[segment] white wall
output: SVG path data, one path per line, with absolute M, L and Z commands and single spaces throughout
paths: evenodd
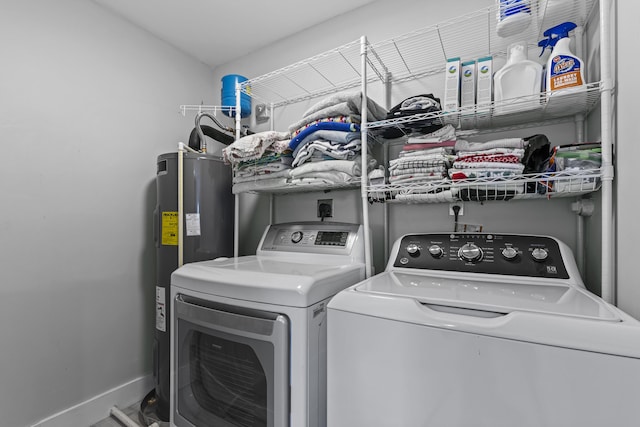
M 0 172 L 0 374 L 0 426 L 26 426 L 128 382 L 151 374 L 151 344 L 154 328 L 155 257 L 151 217 L 155 203 L 156 155 L 175 150 L 179 140 L 186 141 L 193 126 L 192 117 L 184 118 L 178 113 L 181 103 L 213 103 L 212 73 L 207 67 L 86 0 L 3 0 L 0 6 L 0 34 L 2 57 L 0 69 L 0 132 L 3 151 Z
M 357 14 L 350 14 L 308 29 L 292 37 L 216 69 L 216 83 L 225 74 L 236 73 L 254 77 L 354 40 L 365 34 L 373 43 L 492 5 L 492 0 L 473 1 L 469 0 L 437 5 L 419 0 L 399 0 L 394 2 L 379 1 L 360 9 Z M 575 250 L 576 238 L 576 218 L 570 208 L 571 199 L 477 203 L 466 203 L 464 216 L 460 217 L 460 222 L 483 225 L 485 231 L 548 234 L 560 238 Z M 334 198 L 335 220 L 350 221 L 362 221 L 362 216 L 352 214 L 360 211 L 359 190 L 354 190 L 352 196 L 343 191 L 339 192 L 276 196 L 274 221 L 293 220 L 294 211 L 299 220 L 315 220 L 317 198 Z M 405 233 L 419 231 L 453 230 L 453 219 L 448 213 L 448 205 L 436 204 L 432 205 L 394 205 L 389 208 L 390 236 L 392 240 Z M 242 221 L 242 232 L 249 237 L 241 240 L 249 243 L 243 249 L 246 254 L 255 249 L 255 233 L 262 229 L 268 219 L 264 209 L 254 209 L 254 203 L 261 207 L 268 206 L 268 196 L 257 197 L 252 195 L 243 198 Z M 501 135 L 484 135 L 476 140 L 510 136 L 528 136 L 543 132 L 555 143 L 575 142 L 574 125 L 568 124 L 554 127 L 524 129 Z M 384 254 L 382 250 L 382 208 L 376 204 L 370 209 L 376 269 L 380 271 L 384 266 Z M 437 97 L 442 95 L 443 79 L 435 80 L 412 87 L 413 91 L 404 88 L 392 92 L 392 106 L 411 94 L 433 92 Z M 282 108 L 275 113 L 277 130 L 285 130 L 314 100 Z M 599 290 L 599 264 L 588 263 L 584 273 L 588 286 L 595 291 Z M 381 86 L 374 86 L 369 94 L 376 102 L 383 103 Z M 596 253 L 595 260 L 599 260 L 599 243 L 589 245 L 591 253 Z M 587 220 L 591 228 L 600 226 L 592 220 Z

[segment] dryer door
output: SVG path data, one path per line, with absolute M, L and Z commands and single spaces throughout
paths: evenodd
M 205 301 L 178 294 L 175 303 L 175 342 L 174 350 L 175 365 L 174 380 L 175 400 L 173 421 L 176 426 L 200 426 L 205 425 L 258 427 L 289 426 L 289 321 L 284 315 Z

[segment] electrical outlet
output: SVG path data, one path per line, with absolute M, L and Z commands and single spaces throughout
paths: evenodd
M 318 199 L 317 202 L 317 218 L 331 218 L 333 213 L 333 199 Z
M 271 117 L 267 115 L 267 109 L 266 104 L 257 104 L 255 107 L 255 117 L 256 123 L 263 123 L 269 120 L 270 118 Z
M 449 206 L 449 214 L 450 216 L 454 216 L 455 215 L 454 206 L 458 206 L 460 208 L 458 214 L 460 216 L 464 215 L 464 206 L 462 202 L 456 202 L 454 203 L 450 203 Z

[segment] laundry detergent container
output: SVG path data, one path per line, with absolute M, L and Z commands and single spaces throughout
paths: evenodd
M 221 102 L 222 107 L 236 107 L 236 84 L 247 81 L 247 78 L 243 76 L 235 74 L 230 74 L 222 77 Z M 251 97 L 243 91 L 240 96 L 240 109 L 241 117 L 248 117 L 251 113 Z M 223 109 L 223 113 L 228 116 L 234 117 L 233 110 Z

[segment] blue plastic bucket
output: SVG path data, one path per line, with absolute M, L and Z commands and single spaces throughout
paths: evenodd
M 222 76 L 221 103 L 222 107 L 236 107 L 236 84 L 248 80 L 245 76 L 234 74 Z M 248 117 L 251 113 L 251 99 L 249 95 L 241 91 L 240 106 L 241 117 Z M 234 114 L 227 110 L 223 110 L 223 114 L 234 118 Z

